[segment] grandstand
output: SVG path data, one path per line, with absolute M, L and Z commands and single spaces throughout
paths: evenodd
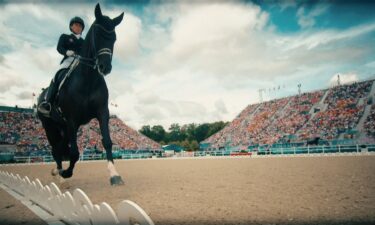
M 25 109 L 14 107 L 0 106 L 0 144 L 7 147 L 9 150 L 9 146 L 13 146 L 15 152 L 18 156 L 41 155 L 49 155 L 50 147 L 43 128 L 40 121 L 35 115 L 34 111 L 31 109 Z M 161 146 L 156 142 L 139 133 L 128 126 L 116 116 L 112 115 L 110 118 L 109 125 L 114 150 L 130 151 L 147 151 L 161 149 Z M 101 151 L 104 149 L 101 142 L 101 136 L 98 121 L 95 119 L 88 124 L 80 128 L 78 132 L 78 144 L 80 151 L 87 150 L 96 150 Z
M 347 144 L 352 145 L 375 144 L 375 80 L 369 80 L 361 82 L 338 86 L 331 88 L 297 95 L 255 104 L 248 105 L 234 120 L 221 130 L 200 143 L 203 150 L 218 150 L 222 149 L 241 150 L 251 150 L 260 147 L 267 149 L 267 147 L 281 147 L 286 148 L 296 146 L 301 147 L 311 145 L 338 145 Z M 41 155 L 49 155 L 50 147 L 40 121 L 35 116 L 35 112 L 31 109 L 26 109 L 15 107 L 0 106 L 0 144 L 8 148 L 13 145 L 15 153 L 20 156 Z M 113 149 L 127 154 L 136 151 L 140 152 L 157 150 L 161 150 L 161 146 L 157 143 L 129 127 L 113 114 L 109 123 L 111 137 L 114 144 Z M 103 149 L 98 121 L 93 119 L 89 124 L 81 127 L 78 133 L 78 145 L 80 150 L 102 151 Z
M 373 79 L 361 82 L 357 82 L 350 84 L 337 86 L 332 88 L 273 100 L 247 106 L 235 119 L 220 131 L 201 142 L 201 146 L 206 150 L 233 149 L 250 149 L 261 146 L 280 146 L 284 147 L 297 146 L 305 146 L 313 144 L 326 144 L 330 145 L 345 144 L 375 144 L 375 106 L 373 101 L 375 93 L 375 83 Z

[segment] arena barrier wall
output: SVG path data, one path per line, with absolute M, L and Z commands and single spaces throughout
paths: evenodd
M 266 156 L 272 155 L 277 156 L 281 155 L 288 156 L 309 156 L 325 154 L 337 155 L 342 154 L 344 155 L 349 154 L 375 154 L 375 145 L 360 145 L 342 145 L 326 146 L 322 145 L 318 146 L 310 146 L 288 147 L 267 148 L 262 146 L 255 149 L 249 149 L 246 151 L 232 151 L 228 150 L 206 151 L 184 152 L 180 152 L 172 154 L 167 154 L 163 153 L 159 154 L 144 153 L 124 154 L 119 155 L 120 160 L 144 159 L 167 158 L 188 158 L 192 157 L 196 158 L 217 156 L 218 157 L 243 157 Z M 37 156 L 16 156 L 12 153 L 0 153 L 0 165 L 26 164 L 41 163 L 54 163 L 54 159 L 51 155 Z M 81 154 L 79 160 L 85 162 L 102 160 L 106 160 L 103 154 Z

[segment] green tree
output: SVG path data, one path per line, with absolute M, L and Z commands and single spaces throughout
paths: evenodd
M 153 136 L 151 130 L 150 125 L 144 125 L 139 131 L 139 132 L 148 137 L 152 139 L 153 139 Z
M 210 127 L 208 123 L 203 123 L 205 124 L 201 124 L 196 128 L 195 135 L 195 140 L 198 142 L 200 142 L 207 138 L 208 131 Z
M 206 137 L 207 138 L 216 133 L 225 127 L 228 123 L 229 122 L 218 121 L 220 122 L 215 122 L 211 124 Z
M 183 141 L 185 138 L 185 134 L 182 133 L 180 125 L 178 123 L 174 123 L 173 125 L 172 123 L 169 129 L 169 135 L 167 135 L 168 142 L 174 142 Z
M 160 142 L 164 140 L 165 138 L 166 133 L 164 129 L 161 125 L 156 125 L 152 127 L 151 130 L 153 138 L 152 139 L 157 142 Z
M 179 145 L 183 147 L 185 151 L 186 150 L 190 150 L 190 144 L 188 140 L 184 140 L 184 141 L 179 142 Z
M 176 144 L 183 147 L 187 150 L 191 150 L 195 151 L 199 149 L 199 143 L 222 129 L 228 124 L 228 122 L 218 121 L 220 122 L 197 124 L 193 123 L 180 126 L 178 123 L 171 124 L 167 132 L 161 125 L 154 125 L 151 129 L 150 125 L 141 126 L 143 127 L 138 131 L 141 133 L 162 145 L 169 144 Z
M 185 125 L 183 125 L 182 129 L 184 130 L 187 140 L 191 141 L 195 140 L 196 131 L 197 125 L 193 123 Z
M 199 143 L 195 140 L 194 140 L 190 142 L 190 150 L 196 151 L 199 150 Z

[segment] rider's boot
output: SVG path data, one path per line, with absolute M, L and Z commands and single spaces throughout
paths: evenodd
M 45 101 L 41 102 L 39 106 L 38 107 L 38 111 L 42 113 L 43 114 L 49 115 L 51 111 L 52 107 L 51 104 L 56 95 L 57 87 L 57 83 L 54 78 L 51 82 L 49 87 L 47 91 L 47 95 L 45 99 Z

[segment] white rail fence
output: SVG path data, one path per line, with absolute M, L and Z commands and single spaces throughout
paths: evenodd
M 0 187 L 7 191 L 12 191 L 21 196 L 24 200 L 29 201 L 38 206 L 56 220 L 62 221 L 67 224 L 78 225 L 121 224 L 120 225 L 136 224 L 143 225 L 154 225 L 154 224 L 150 217 L 145 213 L 143 209 L 133 202 L 128 200 L 124 200 L 118 204 L 116 212 L 114 211 L 110 205 L 105 202 L 98 204 L 93 204 L 86 194 L 80 189 L 75 189 L 71 194 L 68 190 L 63 194 L 55 183 L 52 183 L 44 186 L 38 178 L 32 181 L 26 176 L 22 179 L 18 174 L 14 175 L 8 172 L 0 171 Z
M 365 146 L 357 145 L 336 145 L 332 146 L 314 146 L 298 147 L 280 148 L 282 147 L 268 149 L 262 148 L 245 152 L 240 152 L 227 149 L 228 150 L 204 151 L 187 152 L 165 153 L 158 154 L 146 153 L 121 154 L 120 158 L 125 160 L 130 159 L 164 158 L 179 157 L 192 157 L 235 156 L 251 157 L 255 155 L 265 155 L 263 156 L 272 155 L 283 155 L 287 156 L 300 155 L 316 155 L 323 154 L 327 155 L 332 154 L 338 155 L 339 154 L 371 154 L 375 153 L 375 145 L 369 145 Z M 54 162 L 53 157 L 49 155 L 44 156 L 13 156 L 13 163 L 24 163 L 28 164 L 33 163 L 45 163 Z M 81 154 L 80 161 L 103 160 L 106 158 L 101 154 Z

